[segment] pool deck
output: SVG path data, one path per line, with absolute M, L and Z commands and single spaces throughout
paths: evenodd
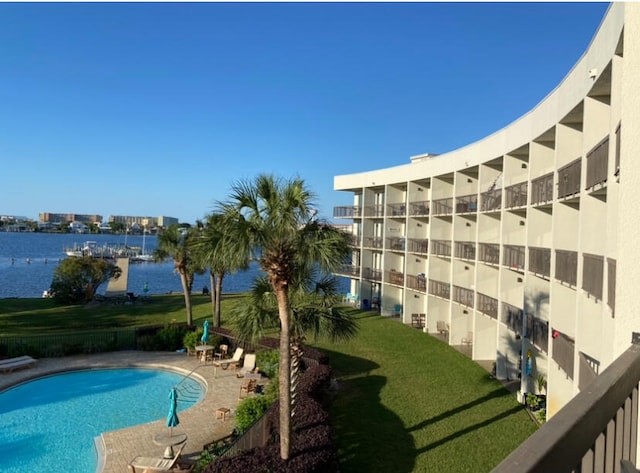
M 107 368 L 111 367 L 124 368 L 130 367 L 167 368 L 186 374 L 192 372 L 199 380 L 204 381 L 207 387 L 205 398 L 196 405 L 179 413 L 180 423 L 172 432 L 187 434 L 188 438 L 182 457 L 187 459 L 197 460 L 204 445 L 231 434 L 235 425 L 234 417 L 238 401 L 239 390 L 243 380 L 236 377 L 233 369 L 224 370 L 218 369 L 214 380 L 214 367 L 210 364 L 200 363 L 196 357 L 189 357 L 183 353 L 124 351 L 119 352 L 73 356 L 68 357 L 39 359 L 32 368 L 21 369 L 7 374 L 0 374 L 0 392 L 16 384 L 45 375 L 77 369 Z M 157 457 L 162 457 L 164 448 L 153 443 L 153 437 L 157 434 L 166 433 L 168 429 L 163 419 L 156 421 L 124 429 L 102 433 L 102 441 L 104 449 L 103 468 L 97 470 L 106 473 L 128 473 L 128 463 L 138 455 Z M 221 407 L 230 408 L 230 417 L 225 421 L 216 418 L 216 410 Z

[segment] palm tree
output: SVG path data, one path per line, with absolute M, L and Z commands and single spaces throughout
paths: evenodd
M 193 244 L 202 267 L 209 267 L 212 307 L 215 325 L 221 327 L 221 300 L 223 280 L 226 274 L 247 268 L 249 260 L 246 255 L 236 252 L 228 252 L 229 246 L 224 244 L 224 232 L 226 231 L 224 215 L 213 213 L 207 216 L 206 223 L 201 225 L 202 230 Z
M 191 293 L 195 273 L 201 271 L 193 255 L 193 251 L 191 247 L 191 242 L 194 238 L 196 234 L 196 229 L 189 229 L 185 232 L 177 225 L 173 225 L 158 235 L 157 242 L 157 248 L 154 252 L 154 259 L 158 261 L 164 260 L 168 258 L 172 258 L 174 263 L 174 269 L 180 276 L 184 296 L 187 315 L 187 323 L 189 326 L 193 325 L 193 319 L 191 303 Z
M 311 268 L 315 266 L 322 272 L 329 273 L 345 261 L 348 255 L 347 240 L 345 234 L 333 227 L 319 222 L 313 202 L 314 196 L 307 188 L 303 180 L 296 178 L 286 181 L 267 175 L 260 175 L 253 181 L 239 181 L 233 185 L 228 201 L 219 204 L 228 230 L 225 234 L 224 243 L 229 252 L 234 252 L 245 258 L 255 257 L 268 280 L 277 303 L 280 326 L 279 365 L 280 441 L 281 458 L 287 460 L 290 455 L 292 433 L 291 420 L 291 360 L 290 347 L 296 333 L 292 333 L 290 324 L 292 309 L 290 302 L 290 291 L 295 290 L 301 274 L 309 274 Z

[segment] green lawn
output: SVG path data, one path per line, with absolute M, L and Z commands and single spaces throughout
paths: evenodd
M 353 310 L 353 315 L 359 319 L 360 329 L 357 337 L 347 343 L 335 344 L 320 342 L 314 344 L 328 353 L 339 387 L 331 408 L 343 473 L 362 472 L 400 473 L 419 472 L 488 472 L 537 429 L 524 410 L 508 392 L 481 367 L 437 339 L 390 319 Z M 56 306 L 50 299 L 0 299 L 0 336 L 104 330 L 187 321 L 182 295 L 153 296 L 150 304 L 120 305 Z M 208 296 L 193 295 L 194 323 L 199 326 L 212 314 Z M 241 295 L 224 295 L 222 303 L 223 324 L 225 314 Z
M 342 472 L 435 472 L 488 472 L 537 429 L 523 408 L 498 381 L 492 380 L 484 369 L 441 341 L 398 322 L 368 313 L 356 314 L 360 323 L 360 332 L 354 340 L 339 344 L 321 342 L 314 345 L 328 352 L 338 385 L 338 391 L 331 408 L 339 449 Z

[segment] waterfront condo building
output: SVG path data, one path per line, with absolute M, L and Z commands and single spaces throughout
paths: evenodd
M 640 331 L 640 3 L 612 3 L 587 50 L 564 79 L 540 104 L 510 125 L 466 147 L 435 156 L 428 154 L 411 157 L 409 164 L 334 177 L 334 189 L 352 194 L 348 205 L 334 208 L 334 217 L 352 225 L 352 261 L 339 273 L 351 279 L 350 300 L 420 329 L 466 351 L 475 360 L 495 365 L 497 378 L 520 380 L 520 393 L 538 393 L 537 377 L 544 376 L 548 418 L 553 416 L 631 345 L 634 332 Z

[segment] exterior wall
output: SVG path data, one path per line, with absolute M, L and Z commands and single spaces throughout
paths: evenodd
M 612 3 L 589 48 L 557 88 L 527 114 L 505 128 L 469 146 L 438 156 L 424 155 L 411 158 L 411 164 L 334 177 L 334 189 L 353 193 L 353 205 L 335 208 L 334 216 L 353 220 L 352 292 L 371 298 L 379 290 L 381 315 L 400 315 L 403 322 L 411 325 L 413 313 L 426 313 L 425 333 L 438 333 L 441 326 L 448 328 L 439 335 L 455 346 L 472 337 L 471 355 L 476 360 L 495 360 L 498 378 L 521 379 L 521 392 L 536 392 L 535 376 L 542 374 L 547 378 L 548 416 L 552 416 L 630 345 L 632 332 L 640 327 L 640 299 L 636 296 L 640 282 L 640 249 L 636 235 L 640 207 L 634 204 L 640 196 L 640 165 L 634 162 L 640 150 L 640 4 Z M 532 354 L 531 369 L 525 366 L 527 352 Z

